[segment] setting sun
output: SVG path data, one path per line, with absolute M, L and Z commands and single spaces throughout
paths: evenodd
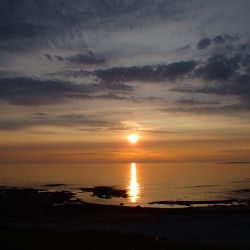
M 128 136 L 128 141 L 129 139 L 130 143 L 134 144 L 138 142 L 139 138 L 140 137 L 136 134 L 131 134 Z

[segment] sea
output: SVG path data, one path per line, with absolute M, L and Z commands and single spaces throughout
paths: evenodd
M 125 205 L 132 206 L 167 207 L 175 205 L 158 204 L 157 201 L 209 201 L 237 199 L 248 199 L 250 195 L 250 163 L 246 162 L 205 163 L 195 162 L 188 162 L 138 163 L 134 162 L 128 163 L 102 163 L 67 164 L 4 164 L 0 165 L 0 185 L 12 187 L 31 187 L 53 191 L 64 190 L 75 192 L 75 197 L 83 201 L 101 204 Z M 80 188 L 93 188 L 98 186 L 111 187 L 115 189 L 121 189 L 126 191 L 128 197 L 98 197 L 89 192 L 83 192 Z

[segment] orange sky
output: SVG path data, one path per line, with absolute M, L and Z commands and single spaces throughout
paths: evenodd
M 161 0 L 147 1 L 142 0 L 130 1 L 120 1 L 119 6 L 107 1 L 72 1 L 61 0 L 62 4 L 56 4 L 52 1 L 39 1 L 6 1 L 0 4 L 0 9 L 4 14 L 1 20 L 0 33 L 0 65 L 0 164 L 14 163 L 115 162 L 203 161 L 213 162 L 236 161 L 250 161 L 250 48 L 249 17 L 250 1 L 205 1 L 201 4 L 197 1 L 170 1 L 166 4 Z M 141 140 L 136 144 L 131 146 L 126 137 L 132 133 L 139 133 Z

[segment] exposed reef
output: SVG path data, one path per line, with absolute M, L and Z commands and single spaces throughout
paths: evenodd
M 229 199 L 225 200 L 210 200 L 192 201 L 184 200 L 178 201 L 167 201 L 169 200 L 163 201 L 157 201 L 149 202 L 150 205 L 158 204 L 167 205 L 178 205 L 182 206 L 203 205 L 231 205 L 235 204 L 240 205 L 249 205 L 250 203 L 250 199 Z
M 97 187 L 87 188 L 81 188 L 79 189 L 83 192 L 91 192 L 93 197 L 94 196 L 95 196 L 99 198 L 106 199 L 110 199 L 115 197 L 118 198 L 128 198 L 128 195 L 126 190 L 122 189 L 117 189 L 112 186 L 95 186 Z

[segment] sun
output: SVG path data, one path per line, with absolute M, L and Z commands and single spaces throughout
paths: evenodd
M 130 134 L 128 137 L 129 142 L 133 144 L 136 144 L 138 142 L 139 138 L 140 137 L 136 134 Z

